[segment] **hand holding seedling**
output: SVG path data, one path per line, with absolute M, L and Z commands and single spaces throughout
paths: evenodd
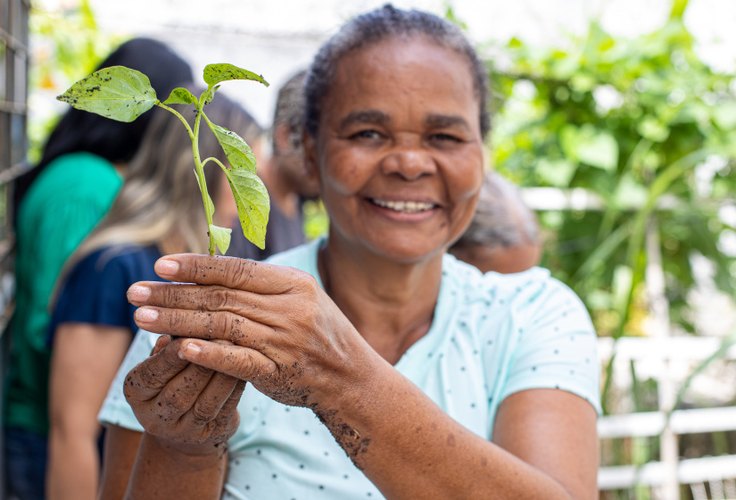
M 128 291 L 128 300 L 137 307 L 134 319 L 143 330 L 186 338 L 179 346 L 179 356 L 202 367 L 248 381 L 262 393 L 286 405 L 315 407 L 345 389 L 334 385 L 353 378 L 344 370 L 353 370 L 355 364 L 368 368 L 381 360 L 311 275 L 288 266 L 227 257 L 215 259 L 197 254 L 174 254 L 158 259 L 154 270 L 166 282 L 137 282 Z
M 229 64 L 208 64 L 204 70 L 203 77 L 207 87 L 198 98 L 185 88 L 179 87 L 173 90 L 164 102 L 159 100 L 147 76 L 136 70 L 122 66 L 112 66 L 97 71 L 75 83 L 57 99 L 68 103 L 74 108 L 94 113 L 117 121 L 131 122 L 154 106 L 163 108 L 175 115 L 184 126 L 191 140 L 194 168 L 201 194 L 208 226 L 209 242 L 209 254 L 214 256 L 216 248 L 224 255 L 230 245 L 231 230 L 213 224 L 214 204 L 208 192 L 203 169 L 210 162 L 217 164 L 226 176 L 235 200 L 243 235 L 261 249 L 265 247 L 265 236 L 270 205 L 267 191 L 263 183 L 256 173 L 256 159 L 249 145 L 239 135 L 212 122 L 205 113 L 205 108 L 212 100 L 222 81 L 233 80 L 253 80 L 269 86 L 263 77 L 245 69 Z M 213 156 L 201 160 L 199 150 L 199 137 L 202 120 L 206 123 L 223 149 L 229 163 L 229 167 Z M 196 114 L 193 126 L 177 111 L 169 106 L 173 104 L 194 106 Z

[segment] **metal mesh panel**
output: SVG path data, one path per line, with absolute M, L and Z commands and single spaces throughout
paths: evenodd
M 21 170 L 19 166 L 23 163 L 26 154 L 27 94 L 28 70 L 28 20 L 30 8 L 30 0 L 0 0 L 0 377 L 4 380 L 10 336 L 5 333 L 5 328 L 12 306 L 12 286 L 8 286 L 12 272 L 12 259 L 13 237 L 11 225 L 11 215 L 8 209 L 13 180 Z M 0 431 L 0 497 L 4 496 L 5 486 L 3 455 L 3 433 Z M 4 384 L 0 384 L 0 428 L 2 427 L 3 399 L 2 388 Z

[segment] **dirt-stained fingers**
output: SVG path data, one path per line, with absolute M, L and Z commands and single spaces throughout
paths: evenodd
M 189 339 L 180 346 L 180 356 L 188 361 L 210 369 L 215 370 L 239 379 L 247 381 L 271 376 L 279 370 L 275 362 L 257 350 L 235 345 L 229 345 L 201 340 Z
M 134 316 L 136 322 L 141 328 L 154 333 L 172 333 L 179 336 L 192 338 L 225 340 L 238 345 L 259 349 L 268 349 L 268 338 L 273 335 L 273 329 L 265 324 L 225 311 L 212 312 L 208 311 L 198 311 L 145 306 L 137 309 Z
M 194 254 L 173 254 L 161 258 L 154 264 L 154 269 L 159 276 L 173 282 L 190 283 L 195 283 L 203 285 L 219 285 L 229 288 L 243 290 L 265 295 L 285 293 L 291 289 L 294 275 L 300 272 L 292 268 L 240 258 Z
M 154 349 L 154 353 L 148 358 L 134 367 L 128 374 L 124 383 L 124 394 L 129 401 L 146 401 L 156 397 L 167 384 L 178 374 L 188 366 L 189 362 L 181 358 L 178 354 L 182 340 L 178 339 L 172 341 L 173 340 L 159 339 Z
M 235 408 L 225 408 L 226 404 L 233 399 L 235 391 L 236 401 L 239 401 L 245 382 L 233 377 L 217 372 L 215 373 L 189 410 L 182 417 L 183 421 L 188 421 L 194 426 L 204 426 L 215 420 L 224 411 L 231 417 Z

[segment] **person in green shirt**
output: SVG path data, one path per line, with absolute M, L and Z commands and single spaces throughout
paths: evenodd
M 133 123 L 115 122 L 91 113 L 69 109 L 48 138 L 40 164 L 16 182 L 14 203 L 16 207 L 16 307 L 9 328 L 11 339 L 10 362 L 4 390 L 4 458 L 7 495 L 30 500 L 44 498 L 47 453 L 48 417 L 48 386 L 50 351 L 48 344 L 49 304 L 59 274 L 66 260 L 106 213 L 120 188 L 125 165 L 137 151 L 153 114 L 148 112 Z M 163 43 L 151 39 L 137 38 L 122 44 L 98 68 L 122 64 L 147 74 L 158 96 L 164 98 L 177 85 L 192 79 L 191 67 Z

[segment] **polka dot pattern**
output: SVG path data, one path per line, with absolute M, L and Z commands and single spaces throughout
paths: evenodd
M 571 291 L 540 269 L 509 276 L 492 273 L 484 275 L 446 255 L 441 286 L 433 323 L 428 333 L 408 349 L 394 367 L 419 387 L 449 415 L 474 433 L 490 440 L 497 408 L 508 395 L 523 390 L 537 388 L 554 388 L 575 393 L 598 407 L 598 370 L 594 333 L 585 309 Z M 229 444 L 230 468 L 223 499 L 348 499 L 383 498 L 380 492 L 350 460 L 329 432 L 309 409 L 283 406 L 261 394 L 249 384 L 240 403 L 241 425 Z M 123 386 L 119 383 L 117 400 L 108 397 L 101 416 L 104 421 L 135 427 L 137 423 L 119 395 Z M 277 262 L 302 269 L 316 275 L 316 242 L 277 258 Z M 131 367 L 149 353 L 155 336 L 142 332 L 138 337 L 124 366 Z

